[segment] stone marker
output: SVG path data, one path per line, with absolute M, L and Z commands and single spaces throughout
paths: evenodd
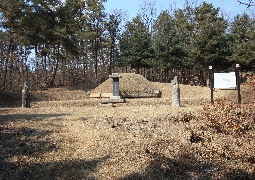
M 25 82 L 24 85 L 22 92 L 22 107 L 25 108 L 30 108 L 30 97 L 29 86 L 27 82 Z
M 176 75 L 172 81 L 171 79 L 172 91 L 172 106 L 179 107 L 180 107 L 180 90 L 178 82 L 178 79 Z
M 113 79 L 113 95 L 112 97 L 111 95 L 109 100 L 102 100 L 102 104 L 103 104 L 107 103 L 109 107 L 116 107 L 112 104 L 115 103 L 125 103 L 125 99 L 124 99 L 120 96 L 119 85 L 119 78 L 121 78 L 120 74 L 118 73 L 112 73 L 112 75 L 108 76 Z
M 111 77 L 110 75 L 109 77 L 113 79 L 113 96 L 110 97 L 110 99 L 118 100 L 122 98 L 121 97 L 119 91 L 119 78 L 121 78 L 120 74 L 118 73 L 112 73 Z

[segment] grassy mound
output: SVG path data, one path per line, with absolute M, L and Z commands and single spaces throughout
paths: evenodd
M 159 92 L 158 88 L 156 86 L 141 75 L 140 74 L 128 73 L 122 73 L 119 82 L 120 80 L 120 86 L 119 84 L 120 90 L 120 94 L 124 97 L 157 97 L 157 95 Z M 113 79 L 109 78 L 92 91 L 92 95 L 93 93 L 97 94 L 108 93 L 106 94 L 112 93 L 113 89 L 112 80 Z

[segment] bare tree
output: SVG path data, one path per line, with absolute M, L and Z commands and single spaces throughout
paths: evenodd
M 156 17 L 156 12 L 155 1 L 148 1 L 144 0 L 143 2 L 144 3 L 139 6 L 141 6 L 140 9 L 139 15 L 140 15 L 143 21 L 146 25 L 149 31 L 151 31 L 152 26 L 153 22 Z
M 255 4 L 253 0 L 249 0 L 248 2 L 244 2 L 243 0 L 236 0 L 241 4 L 246 5 L 248 9 L 250 6 L 255 6 Z

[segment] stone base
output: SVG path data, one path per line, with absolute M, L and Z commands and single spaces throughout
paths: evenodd
M 111 96 L 110 99 L 113 100 L 117 100 L 121 99 L 121 96 Z
M 107 104 L 120 103 L 125 103 L 125 99 L 104 99 L 106 100 L 102 100 L 101 103 L 103 104 Z

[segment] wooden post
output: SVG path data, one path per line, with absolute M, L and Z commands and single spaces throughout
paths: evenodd
M 213 81 L 213 70 L 212 66 L 209 66 L 209 79 L 210 83 L 211 97 L 211 104 L 214 104 L 213 95 L 213 86 L 214 88 Z
M 30 97 L 29 86 L 27 82 L 25 82 L 24 85 L 22 92 L 22 107 L 25 108 L 30 108 Z
M 238 96 L 238 103 L 241 104 L 241 97 L 240 86 L 241 82 L 239 73 L 240 69 L 240 65 L 238 64 L 236 64 L 236 80 L 237 84 Z

